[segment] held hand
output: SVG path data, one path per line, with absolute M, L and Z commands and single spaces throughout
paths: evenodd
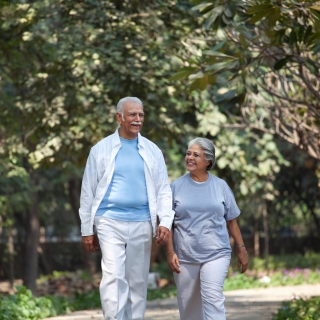
M 244 250 L 239 250 L 238 255 L 238 269 L 240 269 L 241 273 L 243 273 L 247 270 L 248 264 L 248 255 L 246 249 L 242 249 Z
M 169 232 L 170 232 L 168 228 L 161 226 L 159 226 L 156 233 L 156 243 L 159 245 L 166 244 L 167 241 L 169 237 Z
M 88 236 L 83 236 L 82 239 L 82 243 L 86 250 L 92 253 L 94 253 L 97 248 L 98 250 L 98 241 L 96 236 L 95 235 L 92 235 Z
M 167 262 L 170 269 L 174 272 L 179 274 L 180 272 L 180 265 L 179 260 L 175 252 L 171 252 L 167 254 Z

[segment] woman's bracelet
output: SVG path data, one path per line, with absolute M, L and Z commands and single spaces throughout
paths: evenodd
M 175 252 L 174 251 L 170 251 L 166 253 L 166 257 L 171 253 L 175 254 Z
M 243 244 L 238 244 L 235 246 L 240 247 L 244 247 L 245 249 L 245 245 Z

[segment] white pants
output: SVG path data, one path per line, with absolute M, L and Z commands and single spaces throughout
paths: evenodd
M 192 264 L 180 263 L 180 274 L 174 273 L 175 280 L 177 287 L 177 297 L 180 315 L 180 319 L 185 320 L 224 320 L 226 319 L 224 303 L 225 298 L 222 291 L 230 262 L 230 258 L 226 257 L 201 264 Z
M 100 285 L 100 297 L 105 320 L 117 319 L 118 320 L 143 320 L 146 306 L 146 300 L 150 259 L 152 240 L 152 227 L 150 221 L 142 222 L 130 222 L 113 220 L 103 217 L 95 217 L 95 223 L 102 255 L 101 268 L 102 266 L 102 279 Z

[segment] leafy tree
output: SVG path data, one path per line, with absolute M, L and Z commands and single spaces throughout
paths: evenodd
M 209 84 L 216 90 L 214 101 L 224 113 L 232 117 L 232 122 L 224 125 L 230 128 L 249 128 L 278 136 L 306 151 L 312 157 L 320 160 L 320 107 L 319 103 L 320 69 L 320 10 L 319 1 L 245 1 L 193 0 L 194 10 L 199 12 L 204 20 L 204 26 L 208 31 L 206 42 L 199 42 L 199 39 L 189 39 L 184 43 L 189 53 L 180 53 L 183 66 L 174 77 L 175 79 L 187 77 L 191 80 L 191 89 L 204 90 Z
M 18 184 L 12 186 L 7 207 L 11 207 L 14 196 L 22 192 L 27 200 L 19 203 L 20 207 L 11 216 L 26 225 L 26 250 L 24 284 L 34 292 L 38 257 L 39 227 L 47 206 L 51 203 L 47 191 L 56 188 L 53 181 L 49 181 L 50 173 L 54 171 L 63 191 L 67 183 L 66 192 L 59 195 L 60 201 L 64 202 L 67 193 L 74 213 L 78 217 L 80 177 L 91 146 L 99 140 L 116 129 L 115 116 L 115 103 L 124 96 L 138 96 L 144 103 L 147 117 L 143 134 L 155 141 L 166 151 L 168 144 L 185 139 L 184 134 L 192 130 L 193 112 L 194 107 L 192 99 L 182 83 L 174 87 L 169 79 L 176 61 L 174 54 L 181 38 L 192 30 L 197 22 L 192 22 L 189 3 L 184 2 L 146 1 L 50 1 L 17 2 L 7 2 L 0 12 L 0 85 L 1 89 L 0 110 L 2 116 L 0 122 L 0 151 L 4 160 L 1 172 L 8 183 L 13 181 L 9 176 L 13 165 L 18 173 Z M 175 126 L 176 122 L 183 122 L 184 126 Z M 4 188 L 2 196 L 10 189 Z M 50 212 L 57 213 L 51 208 Z

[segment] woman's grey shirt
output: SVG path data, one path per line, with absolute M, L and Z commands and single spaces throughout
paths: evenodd
M 173 196 L 173 209 L 175 212 L 175 216 L 173 224 L 174 228 L 174 249 L 177 254 L 180 261 L 186 263 L 202 263 L 214 260 L 224 256 L 230 257 L 231 249 L 229 240 L 229 236 L 226 225 L 226 221 L 231 220 L 239 216 L 240 212 L 235 200 L 233 193 L 225 181 L 211 174 L 206 182 L 200 184 L 194 181 L 189 173 L 173 181 L 171 185 Z

